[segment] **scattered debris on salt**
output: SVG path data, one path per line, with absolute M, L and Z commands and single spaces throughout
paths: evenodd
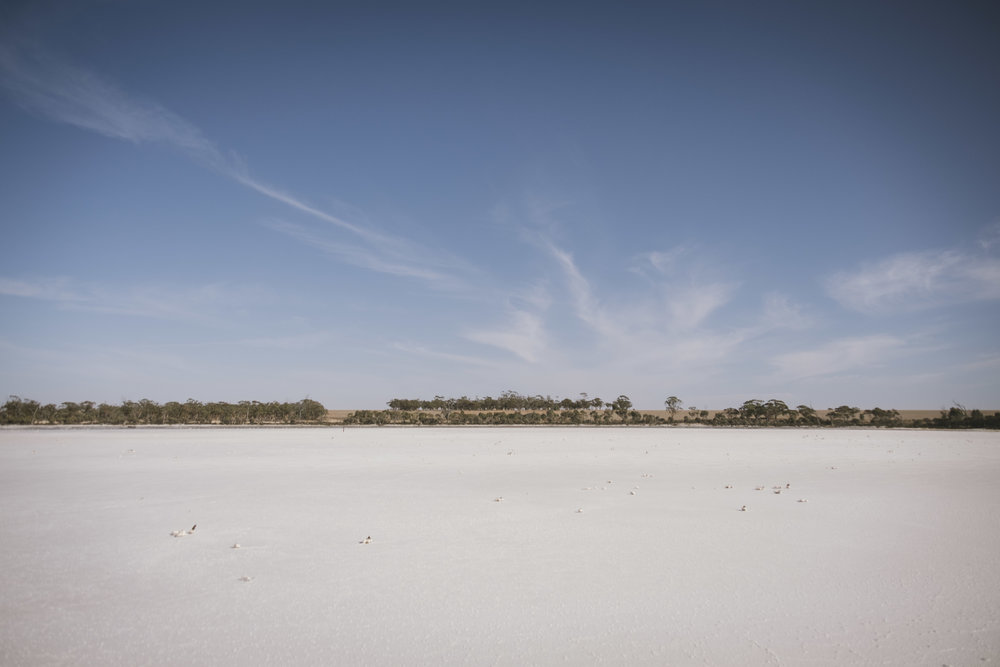
M 176 537 L 182 537 L 188 535 L 193 534 L 198 524 L 194 524 L 190 530 L 177 530 L 170 532 L 171 536 Z

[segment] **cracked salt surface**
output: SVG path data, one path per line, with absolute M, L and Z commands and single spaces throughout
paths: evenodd
M 656 429 L 357 429 L 338 432 L 335 442 L 324 429 L 0 429 L 0 590 L 0 664 L 506 664 L 981 664 L 1000 655 L 999 513 L 1000 434 L 979 432 Z M 801 495 L 759 493 L 778 484 Z

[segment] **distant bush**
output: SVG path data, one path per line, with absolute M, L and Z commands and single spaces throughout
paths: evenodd
M 43 405 L 36 401 L 12 395 L 0 409 L 0 424 L 45 425 L 101 424 L 112 425 L 209 424 L 244 425 L 315 423 L 325 418 L 326 409 L 321 403 L 307 398 L 294 403 L 243 401 L 235 404 L 223 402 L 203 403 L 189 398 L 185 403 L 171 402 L 161 405 L 148 399 L 137 401 L 124 401 L 121 405 L 97 404 L 91 401 Z
M 996 412 L 991 415 L 985 415 L 982 411 L 975 409 L 969 411 L 961 405 L 957 405 L 946 411 L 942 410 L 940 417 L 920 422 L 920 426 L 933 428 L 956 429 L 982 428 L 991 429 L 1000 429 L 1000 412 Z
M 499 397 L 451 398 L 436 396 L 431 400 L 394 398 L 387 403 L 388 410 L 363 410 L 352 413 L 344 419 L 344 424 L 377 425 L 640 425 L 654 426 L 678 423 L 745 427 L 749 426 L 776 427 L 808 426 L 817 427 L 848 427 L 852 426 L 948 428 L 1000 428 L 1000 413 L 985 415 L 979 410 L 966 411 L 962 406 L 954 407 L 933 419 L 905 421 L 898 410 L 877 407 L 865 410 L 845 405 L 819 412 L 806 404 L 791 408 L 781 400 L 749 399 L 737 408 L 724 408 L 710 417 L 709 411 L 690 407 L 682 422 L 677 422 L 675 416 L 681 401 L 672 395 L 666 402 L 669 418 L 633 410 L 631 401 L 623 394 L 610 404 L 581 392 L 579 400 L 566 399 L 558 400 L 545 395 L 525 396 L 508 390 Z

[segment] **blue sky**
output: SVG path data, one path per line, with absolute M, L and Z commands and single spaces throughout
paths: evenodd
M 919 408 L 1000 406 L 1000 13 L 992 2 L 876 3 L 385 3 L 125 2 L 5 2 L 0 17 L 0 392 L 42 400 L 297 400 L 307 395 L 333 408 L 380 407 L 392 397 L 497 395 L 505 390 L 564 397 L 629 395 L 639 408 L 659 408 L 669 394 L 705 409 L 732 406 L 752 398 L 780 398 L 792 405 Z

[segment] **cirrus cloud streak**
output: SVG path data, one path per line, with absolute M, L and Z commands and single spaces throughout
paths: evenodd
M 846 308 L 866 313 L 895 312 L 925 309 L 958 303 L 995 300 L 1000 299 L 1000 259 L 987 255 L 965 253 L 957 250 L 941 250 L 922 252 L 901 253 L 862 267 L 854 272 L 839 272 L 826 280 L 827 293 Z

